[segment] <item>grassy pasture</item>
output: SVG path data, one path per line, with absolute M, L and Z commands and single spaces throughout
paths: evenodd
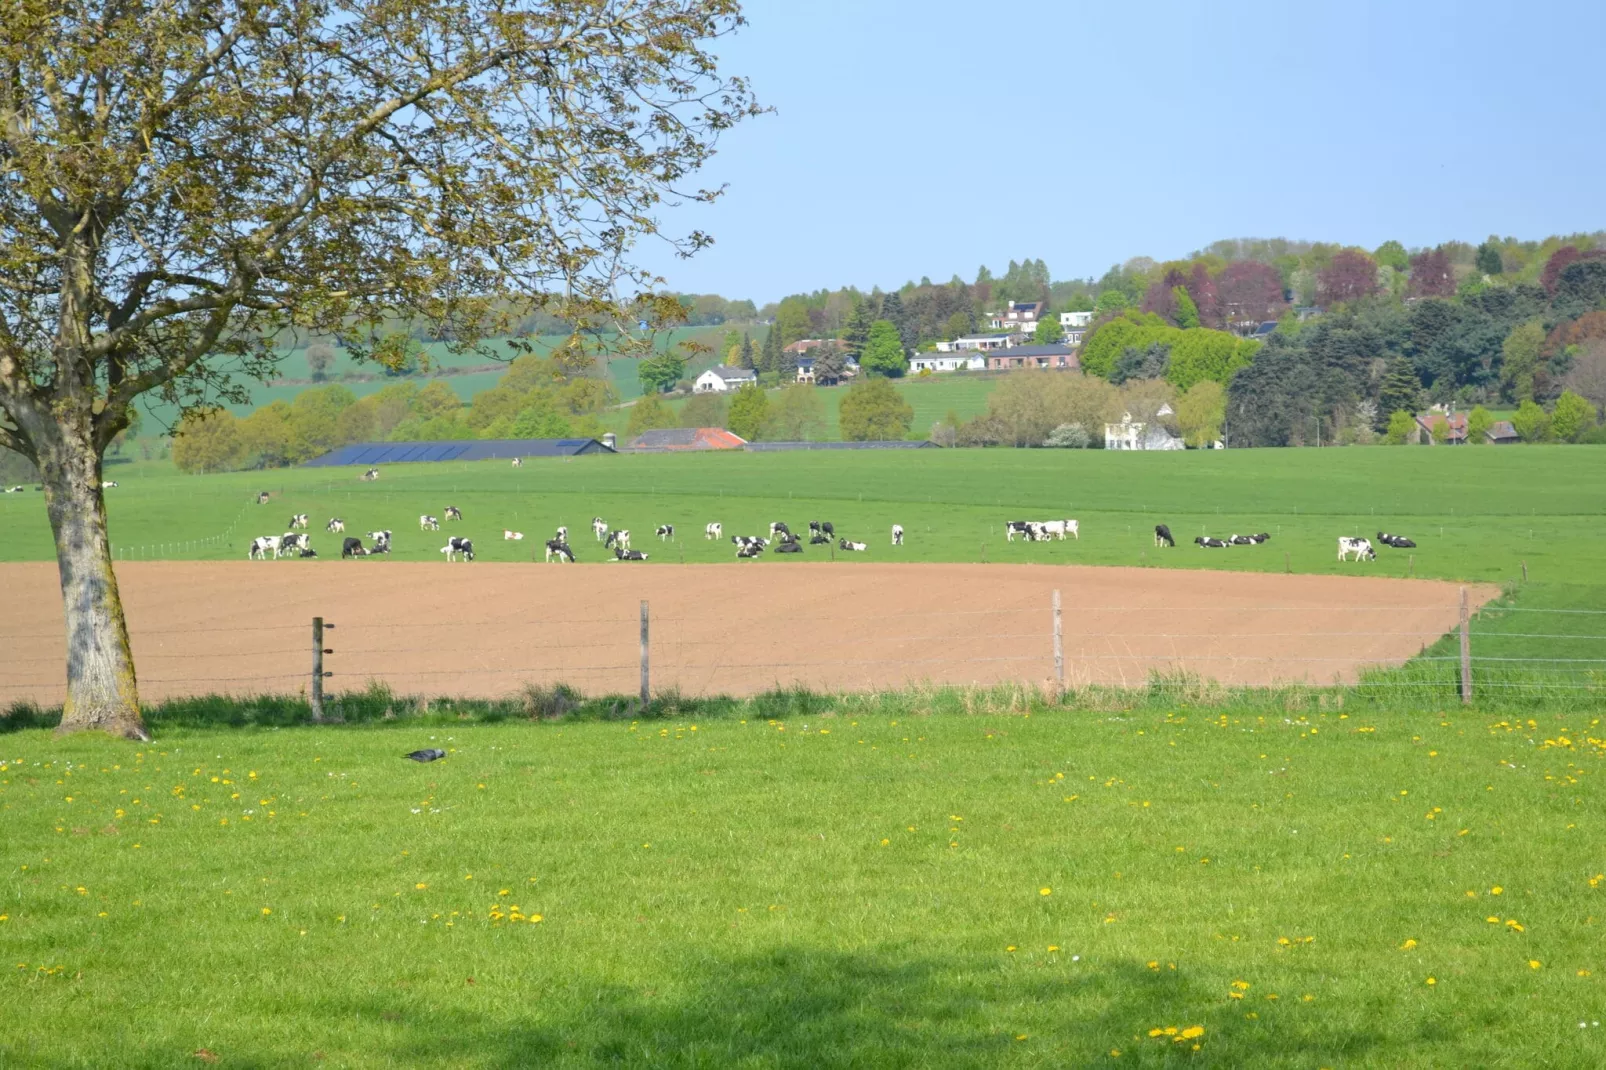
M 0 1064 L 63 1067 L 225 1065 L 504 1066 L 1599 1066 L 1605 1062 L 1606 959 L 1600 725 L 1576 717 L 1361 713 L 1139 706 L 926 715 L 920 697 L 819 700 L 807 711 L 754 704 L 713 720 L 478 725 L 455 721 L 452 707 L 374 727 L 227 731 L 166 725 L 147 748 L 31 730 L 0 736 L 0 803 L 8 830 L 0 899 L 0 993 L 9 1011 Z M 451 750 L 445 762 L 417 767 L 399 755 L 432 744 Z

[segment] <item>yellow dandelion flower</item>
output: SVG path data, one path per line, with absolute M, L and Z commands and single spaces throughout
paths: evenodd
M 1535 960 L 1529 960 L 1528 964 L 1532 970 L 1539 970 L 1542 966 L 1541 960 L 1533 959 Z
M 1006 952 L 1014 953 L 1018 948 L 1014 945 L 1010 945 L 1006 947 Z
M 419 882 L 415 884 L 415 890 L 426 890 L 428 886 L 427 883 Z
M 1435 977 L 1429 976 L 1426 980 L 1426 984 L 1429 986 L 1435 986 L 1437 982 Z
M 1490 888 L 1490 894 L 1495 895 L 1501 895 L 1504 887 L 1497 885 Z
M 1401 945 L 1401 949 L 1408 950 L 1417 947 L 1417 940 L 1409 938 Z
M 271 908 L 264 907 L 260 909 L 263 916 L 267 916 L 272 913 Z
M 1048 896 L 1052 894 L 1052 889 L 1049 887 L 1042 887 L 1039 891 L 1040 896 Z
M 1193 1025 L 1181 1031 L 1180 1036 L 1186 1039 L 1192 1040 L 1202 1036 L 1205 1032 L 1205 1028 L 1199 1025 Z
M 1157 1027 L 1148 1031 L 1148 1036 L 1153 1037 L 1163 1036 L 1164 1030 Z

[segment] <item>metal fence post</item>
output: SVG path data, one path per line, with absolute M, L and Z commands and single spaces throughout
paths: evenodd
M 1463 705 L 1471 705 L 1473 690 L 1470 659 L 1469 613 L 1467 588 L 1460 587 L 1460 621 L 1459 619 L 1461 697 Z
M 1065 688 L 1061 595 L 1059 589 L 1054 589 L 1052 599 L 1053 629 L 1053 654 L 1056 680 L 1059 692 L 1063 695 Z
M 643 708 L 649 702 L 650 690 L 649 659 L 649 602 L 643 599 L 640 604 L 640 688 L 639 697 Z

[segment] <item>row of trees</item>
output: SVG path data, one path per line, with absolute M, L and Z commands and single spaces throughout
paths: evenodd
M 723 427 L 749 441 L 818 441 L 825 437 L 829 425 L 821 393 L 810 385 L 792 384 L 772 393 L 750 384 L 727 396 L 722 393 L 697 394 L 687 400 L 678 413 L 658 395 L 646 395 L 632 407 L 626 436 L 632 438 L 648 430 L 677 427 Z M 869 376 L 852 384 L 843 394 L 838 415 L 839 436 L 846 441 L 902 440 L 909 436 L 915 412 L 887 378 Z
M 1068 374 L 1047 369 L 1016 372 L 1005 377 L 988 397 L 988 412 L 966 423 L 951 413 L 933 430 L 934 438 L 942 444 L 967 446 L 1064 447 L 1076 448 L 1103 447 L 1104 424 L 1118 422 L 1129 413 L 1134 421 L 1156 424 L 1182 437 L 1187 445 L 1204 448 L 1220 438 L 1227 396 L 1220 383 L 1203 379 L 1182 392 L 1161 377 L 1133 379 L 1118 386 L 1095 376 Z

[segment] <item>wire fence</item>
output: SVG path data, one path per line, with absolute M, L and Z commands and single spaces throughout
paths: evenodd
M 787 687 L 826 692 L 885 690 L 921 685 L 982 686 L 1016 683 L 1060 692 L 1093 686 L 1140 687 L 1203 682 L 1234 687 L 1310 686 L 1346 688 L 1360 694 L 1418 693 L 1435 701 L 1472 701 L 1477 697 L 1606 695 L 1606 620 L 1606 611 L 1492 605 L 1475 614 L 1461 605 L 1386 604 L 1328 607 L 1306 605 L 1166 606 L 1157 618 L 1128 606 L 1060 606 L 1057 590 L 1003 605 L 843 614 L 670 613 L 655 617 L 645 601 L 636 614 L 535 617 L 519 612 L 429 621 L 333 619 L 317 639 L 305 624 L 275 623 L 243 628 L 189 625 L 133 636 L 140 686 L 147 696 L 360 691 L 379 684 L 396 693 L 494 698 L 528 685 L 568 684 L 588 693 L 651 695 L 665 690 L 689 696 L 740 695 Z M 64 681 L 61 636 L 0 632 L 0 703 L 60 701 Z M 1537 630 L 1503 631 L 1504 614 L 1520 612 L 1545 625 Z

